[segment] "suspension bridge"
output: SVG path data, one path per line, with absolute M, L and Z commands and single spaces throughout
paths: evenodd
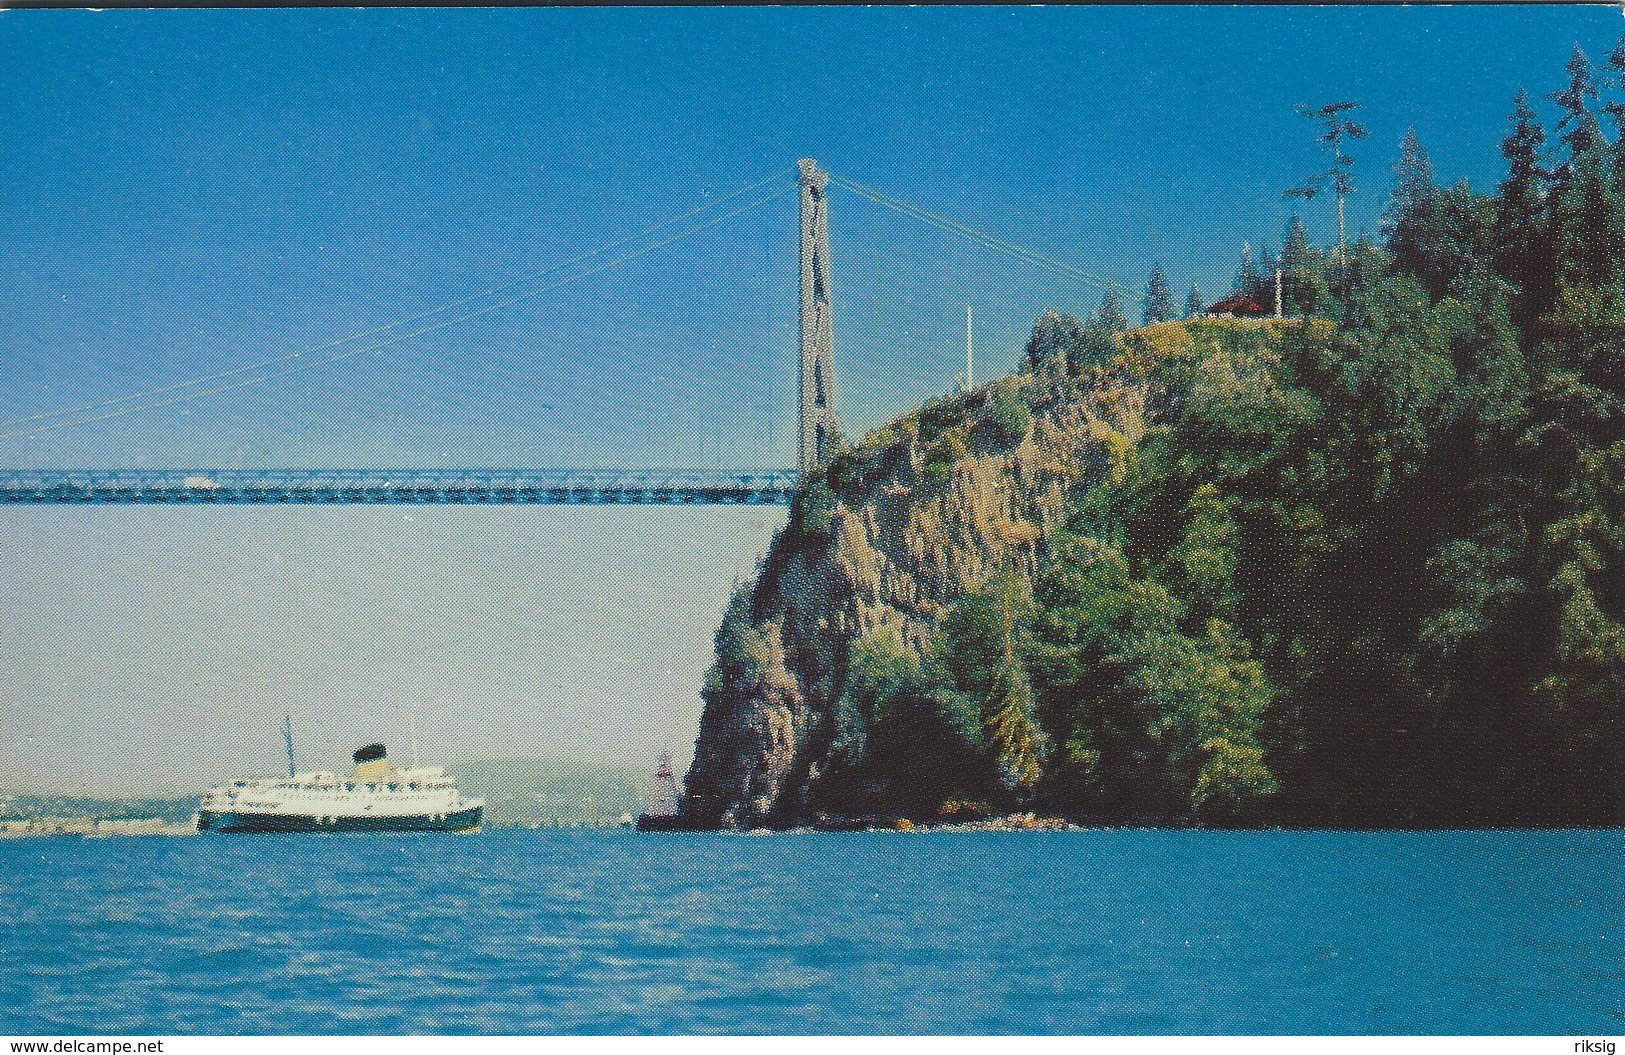
M 791 470 L 723 473 L 688 470 L 467 469 L 379 470 L 177 470 L 127 469 L 123 470 L 11 470 L 0 473 L 0 502 L 15 504 L 106 503 L 137 504 L 598 504 L 787 504 L 793 494 L 798 474 Z
M 400 320 L 251 363 L 110 398 L 0 421 L 0 441 L 41 435 L 236 392 L 368 354 L 482 317 L 613 269 L 798 192 L 800 199 L 800 252 L 798 462 L 796 467 L 689 469 L 492 468 L 310 469 L 162 468 L 0 469 L 0 504 L 519 504 L 662 505 L 708 504 L 785 505 L 792 499 L 800 476 L 825 464 L 842 434 L 836 407 L 836 372 L 827 194 L 831 186 L 1028 266 L 1097 289 L 1120 289 L 1116 282 L 852 180 L 821 170 L 811 158 L 795 168 L 743 187 L 658 224 L 511 283 L 471 294 Z

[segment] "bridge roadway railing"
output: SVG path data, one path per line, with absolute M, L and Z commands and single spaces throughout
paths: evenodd
M 795 491 L 797 473 L 789 470 L 721 471 L 700 470 L 472 469 L 362 470 L 279 469 L 269 470 L 191 470 L 123 469 L 119 470 L 0 470 L 0 504 L 621 504 L 644 505 L 675 504 L 787 504 Z

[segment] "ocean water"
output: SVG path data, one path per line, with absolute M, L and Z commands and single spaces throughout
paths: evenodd
M 618 832 L 491 831 L 473 836 L 261 836 L 0 842 L 0 1034 L 729 1032 L 1354 1033 L 1618 1034 L 1625 1031 L 1625 833 L 1243 833 L 1135 831 L 998 834 L 643 835 Z

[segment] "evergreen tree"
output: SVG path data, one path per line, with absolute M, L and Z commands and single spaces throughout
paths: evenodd
M 1143 321 L 1147 325 L 1169 321 L 1175 317 L 1171 291 L 1168 281 L 1163 269 L 1159 266 L 1151 274 L 1146 291 Z
M 1520 89 L 1516 96 L 1509 133 L 1502 144 L 1502 154 L 1509 164 L 1508 177 L 1500 184 L 1493 236 L 1493 261 L 1496 271 L 1513 285 L 1514 318 L 1521 319 L 1526 333 L 1545 309 L 1552 295 L 1551 273 L 1553 269 L 1550 242 L 1544 220 L 1549 173 L 1544 166 L 1542 154 L 1546 136 L 1525 90 Z
M 1293 216 L 1284 240 L 1279 266 L 1281 273 L 1281 296 L 1283 312 L 1293 315 L 1310 315 L 1325 303 L 1329 295 L 1322 268 L 1320 255 L 1310 242 L 1302 218 Z M 1265 303 L 1267 307 L 1274 304 L 1274 288 L 1269 290 L 1271 299 Z
M 1098 313 L 1085 324 L 1072 315 L 1047 310 L 1036 321 L 1025 351 L 1025 370 L 1038 375 L 1058 376 L 1087 374 L 1094 367 L 1105 364 L 1121 353 L 1114 331 L 1108 329 L 1100 322 Z
M 919 658 L 906 648 L 896 627 L 883 625 L 859 638 L 850 649 L 846 674 L 836 712 L 836 730 L 831 756 L 849 768 L 860 768 L 868 759 L 871 743 L 890 714 L 892 701 L 901 694 L 918 690 L 922 676 Z
M 1369 290 L 1379 277 L 1388 271 L 1391 263 L 1391 255 L 1374 245 L 1368 233 L 1362 233 L 1350 251 L 1343 300 L 1359 303 L 1362 293 Z
M 1358 102 L 1344 101 L 1315 108 L 1301 107 L 1298 113 L 1306 118 L 1320 122 L 1324 130 L 1318 141 L 1333 159 L 1330 168 L 1309 178 L 1305 183 L 1286 192 L 1287 197 L 1311 200 L 1330 186 L 1337 200 L 1339 235 L 1339 262 L 1346 262 L 1348 245 L 1346 232 L 1345 199 L 1354 192 L 1353 167 L 1354 159 L 1343 150 L 1346 140 L 1366 138 L 1369 134 L 1365 128 L 1346 115 L 1362 105 Z
M 1283 267 L 1281 261 L 1270 247 L 1266 246 L 1261 253 L 1260 265 L 1261 279 L 1258 293 L 1253 297 L 1263 305 L 1268 306 L 1273 304 L 1276 272 Z
M 1027 579 L 1005 571 L 994 575 L 952 607 L 943 621 L 937 674 L 940 691 L 965 699 L 977 700 L 988 760 L 1003 791 L 1026 794 L 1040 778 L 1048 738 L 1036 719 L 1031 685 L 1022 657 L 1030 649 L 1031 625 L 1036 605 Z
M 1289 224 L 1287 233 L 1283 241 L 1283 249 L 1280 261 L 1282 268 L 1288 270 L 1303 269 L 1310 264 L 1312 250 L 1302 218 L 1294 215 Z
M 1395 167 L 1395 185 L 1384 219 L 1383 230 L 1391 239 L 1406 217 L 1419 211 L 1436 193 L 1434 170 L 1430 156 L 1422 145 L 1414 127 L 1408 129 L 1402 141 L 1400 158 Z
M 1412 127 L 1406 133 L 1402 143 L 1400 159 L 1395 168 L 1394 188 L 1383 218 L 1382 228 L 1388 247 L 1395 257 L 1395 268 L 1407 271 L 1413 270 L 1421 233 L 1419 229 L 1427 223 L 1427 215 L 1437 194 L 1432 161 Z
M 1616 125 L 1616 169 L 1621 161 L 1625 161 L 1625 147 L 1620 146 L 1625 143 L 1625 100 L 1614 100 L 1606 104 L 1602 110 L 1614 118 Z M 1615 89 L 1625 93 L 1625 37 L 1622 37 L 1609 56 L 1609 64 L 1614 72 Z
M 1026 437 L 1032 425 L 1032 416 L 1030 407 L 1017 385 L 1007 379 L 994 383 L 988 390 L 982 421 L 994 437 L 1001 449 L 1008 450 L 1018 446 Z
M 1121 333 L 1129 329 L 1129 322 L 1124 310 L 1122 296 L 1114 285 L 1106 294 L 1096 317 L 1099 325 L 1108 331 L 1114 333 Z
M 1075 370 L 1074 360 L 1084 345 L 1083 326 L 1075 316 L 1061 314 L 1051 309 L 1047 309 L 1035 322 L 1034 329 L 1025 349 L 1026 368 L 1030 373 L 1039 374 L 1051 371 L 1065 374 L 1071 364 Z
M 1547 204 L 1557 287 L 1538 331 L 1533 419 L 1525 437 L 1546 503 L 1535 552 L 1536 581 L 1544 588 L 1551 637 L 1544 676 L 1534 684 L 1538 700 L 1563 707 L 1550 732 L 1572 752 L 1570 764 L 1586 769 L 1625 762 L 1625 737 L 1607 731 L 1619 727 L 1625 692 L 1625 424 L 1625 276 L 1625 213 L 1611 153 L 1594 114 L 1585 109 L 1588 70 L 1578 49 L 1569 67 L 1570 85 L 1557 100 L 1566 112 L 1568 156 Z
M 1588 112 L 1581 115 L 1578 133 L 1565 137 L 1572 149 L 1564 168 L 1564 176 L 1548 203 L 1550 229 L 1556 244 L 1559 285 L 1606 286 L 1618 276 L 1625 251 L 1625 212 L 1608 150 L 1595 115 Z
M 1235 293 L 1258 300 L 1263 294 L 1265 280 L 1254 260 L 1253 250 L 1249 243 L 1244 243 L 1241 261 L 1234 280 Z
M 1000 595 L 1003 636 L 1003 653 L 984 710 L 989 742 L 1002 783 L 1010 789 L 1028 793 L 1041 778 L 1047 738 L 1034 717 L 1034 702 L 1030 681 L 1016 650 L 1016 639 L 1014 603 L 1009 590 L 1002 590 Z
M 1446 190 L 1417 195 L 1401 191 L 1390 212 L 1394 219 L 1389 241 L 1394 270 L 1416 277 L 1434 300 L 1443 297 L 1457 280 L 1489 259 L 1497 210 L 1496 204 L 1473 193 L 1466 181 L 1460 181 Z
M 1183 317 L 1188 320 L 1204 313 L 1205 304 L 1198 286 L 1193 284 L 1188 294 Z
M 1571 154 L 1580 154 L 1597 146 L 1594 129 L 1588 127 L 1585 118 L 1590 113 L 1590 103 L 1598 99 L 1599 95 L 1589 58 L 1577 43 L 1566 67 L 1570 83 L 1564 88 L 1549 95 L 1563 111 L 1564 115 L 1560 120 L 1558 126 L 1562 141 L 1570 145 Z

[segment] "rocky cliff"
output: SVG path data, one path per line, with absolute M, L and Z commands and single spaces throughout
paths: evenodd
M 946 610 L 996 573 L 1009 570 L 1030 581 L 1045 560 L 1046 539 L 1064 515 L 1070 493 L 1116 471 L 1147 428 L 1147 401 L 1157 398 L 1132 356 L 1151 347 L 1144 338 L 1128 342 L 1129 356 L 1079 378 L 1062 366 L 1019 374 L 924 407 L 872 433 L 803 485 L 787 527 L 776 537 L 753 585 L 736 596 L 717 634 L 717 657 L 704 691 L 705 709 L 692 768 L 687 775 L 684 815 L 696 827 L 784 826 L 804 822 L 825 806 L 822 784 L 843 731 L 840 702 L 854 642 L 878 632 L 891 633 L 909 655 L 927 656 Z M 1189 336 L 1178 325 L 1155 328 L 1156 345 L 1189 345 Z

